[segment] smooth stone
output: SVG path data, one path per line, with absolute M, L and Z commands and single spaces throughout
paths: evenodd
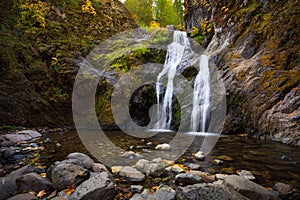
M 68 160 L 58 161 L 57 161 L 49 167 L 48 168 L 46 171 L 46 174 L 49 179 L 52 180 L 52 172 L 55 167 L 60 164 L 72 164 L 81 166 L 82 162 L 80 160 L 76 159 L 66 159 Z
M 243 170 L 239 171 L 241 172 L 237 172 L 238 175 L 249 180 L 254 180 L 255 178 L 251 171 Z
M 165 172 L 165 167 L 162 163 L 158 162 L 150 161 L 144 159 L 140 159 L 135 165 L 136 169 L 143 173 L 144 173 L 148 176 L 152 176 L 157 177 L 161 175 Z
M 78 185 L 89 178 L 90 174 L 87 170 L 82 167 L 78 165 L 70 164 L 66 163 L 63 163 L 59 164 L 53 169 L 52 174 L 52 181 L 55 189 L 60 190 L 65 189 L 69 186 L 74 185 Z
M 4 200 L 10 197 L 17 188 L 16 181 L 16 179 L 22 175 L 33 172 L 37 172 L 38 174 L 39 170 L 38 169 L 32 166 L 25 166 L 13 172 L 12 172 L 8 175 L 4 177 L 0 178 L 0 200 Z
M 215 181 L 216 179 L 214 175 L 210 175 L 210 174 L 206 172 L 198 171 L 191 170 L 186 173 L 189 173 L 194 174 L 202 178 L 203 182 L 207 183 L 211 183 Z
M 180 173 L 182 174 L 177 174 L 175 177 L 175 181 L 181 183 L 183 183 L 185 185 L 190 185 L 198 183 L 201 183 L 202 182 L 202 178 L 199 176 L 194 174 L 188 173 Z
M 228 175 L 224 180 L 224 184 L 229 187 L 230 187 L 243 195 L 248 198 L 252 200 L 278 200 L 280 199 L 271 192 L 267 190 L 263 187 L 251 181 L 239 176 L 235 175 Z
M 216 174 L 215 177 L 216 175 L 216 180 L 223 180 L 229 175 L 223 174 Z
M 119 173 L 123 167 L 124 166 L 112 166 L 111 169 L 112 173 L 115 174 Z
M 51 139 L 50 138 L 46 138 L 43 142 L 46 144 L 48 144 L 52 143 Z
M 184 165 L 190 169 L 191 170 L 196 170 L 200 169 L 201 166 L 197 164 L 191 163 L 185 163 Z
M 170 187 L 166 185 L 160 185 L 157 191 L 155 192 L 154 197 L 155 200 L 175 200 L 175 190 L 174 190 Z
M 7 199 L 8 200 L 37 200 L 38 198 L 31 194 L 27 193 L 25 194 L 19 194 Z
M 123 167 L 119 173 L 119 175 L 124 177 L 130 180 L 131 181 L 136 182 L 140 182 L 146 179 L 146 176 L 144 174 L 137 170 L 131 167 L 127 166 L 126 166 L 124 167 Z
M 17 190 L 20 192 L 24 192 L 33 191 L 37 193 L 43 190 L 50 192 L 54 190 L 53 185 L 52 183 L 38 174 L 34 173 L 30 173 L 19 176 L 16 180 Z
M 154 194 L 151 193 L 150 190 L 146 189 L 140 194 L 136 194 L 129 200 L 154 200 Z
M 217 184 L 211 184 L 203 183 L 201 184 L 196 184 L 183 187 L 177 187 L 176 190 L 176 199 L 179 200 L 248 200 L 248 199 L 239 193 L 223 185 Z
M 92 164 L 95 162 L 87 155 L 82 153 L 76 152 L 72 153 L 71 153 L 66 157 L 69 159 L 76 159 L 80 161 L 81 162 L 81 166 L 87 169 L 91 169 L 92 168 Z
M 290 161 L 292 160 L 292 158 L 288 156 L 281 156 L 281 160 L 285 160 Z
M 132 151 L 128 151 L 126 152 L 121 156 L 129 159 L 137 159 L 135 158 L 139 159 L 143 158 L 143 156 L 139 154 Z
M 91 175 L 89 179 L 81 183 L 75 190 L 72 194 L 67 196 L 67 200 L 92 200 L 96 199 L 107 200 L 111 200 L 114 198 L 115 194 L 116 186 L 113 177 L 109 172 L 105 171 L 104 171 L 100 173 L 91 173 Z
M 280 198 L 285 199 L 294 199 L 290 197 L 296 192 L 300 193 L 299 189 L 298 189 L 295 187 L 291 185 L 279 182 L 274 185 L 273 190 L 276 190 L 274 191 L 278 192 Z
M 104 165 L 100 163 L 93 163 L 92 166 L 93 171 L 97 173 L 103 172 L 104 171 L 108 171 L 108 170 L 105 165 Z
M 205 159 L 205 156 L 203 152 L 201 151 L 198 152 L 194 155 L 197 160 L 201 160 L 201 161 Z
M 170 150 L 171 148 L 171 146 L 169 144 L 165 143 L 164 144 L 160 144 L 155 147 L 156 150 Z
M 184 168 L 183 170 L 180 166 L 176 165 L 173 165 L 175 166 L 171 166 L 171 171 L 176 172 L 174 173 L 179 173 L 184 172 Z
M 148 142 L 147 144 L 146 142 L 146 146 L 152 146 L 154 144 L 152 142 Z
M 131 185 L 130 187 L 130 191 L 134 193 L 138 193 L 142 192 L 142 191 L 144 187 L 141 185 Z
M 40 137 L 42 136 L 39 132 L 31 130 L 22 130 L 24 131 L 19 131 L 15 133 L 9 134 L 7 134 L 3 135 L 3 139 L 4 138 L 8 141 L 10 141 L 14 143 L 17 143 L 18 142 L 30 140 L 34 138 Z

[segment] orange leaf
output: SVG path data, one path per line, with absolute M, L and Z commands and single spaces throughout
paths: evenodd
M 76 186 L 74 185 L 70 186 L 69 185 L 68 189 L 64 190 L 65 194 L 68 195 L 72 194 L 75 190 Z
M 40 176 L 43 176 L 41 177 L 46 178 L 46 173 L 41 173 Z
M 39 198 L 40 198 L 46 195 L 47 194 L 45 190 L 43 190 L 41 191 L 37 194 L 38 199 Z

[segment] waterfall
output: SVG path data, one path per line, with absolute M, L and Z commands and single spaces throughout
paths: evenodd
M 160 119 L 155 128 L 158 129 L 170 129 L 172 118 L 172 102 L 174 87 L 174 78 L 176 74 L 177 65 L 178 66 L 182 60 L 183 55 L 186 48 L 190 49 L 190 44 L 186 32 L 178 31 L 174 31 L 173 42 L 168 46 L 166 58 L 162 72 L 158 75 L 157 80 L 156 86 L 157 102 L 157 119 Z M 162 102 L 161 102 L 160 97 L 161 92 L 162 94 L 162 83 L 161 85 L 162 79 L 167 75 L 167 84 Z M 163 104 L 161 108 L 161 103 Z
M 156 86 L 157 110 L 157 119 L 159 119 L 155 126 L 155 129 L 169 130 L 171 126 L 172 118 L 172 103 L 174 88 L 174 79 L 178 65 L 182 62 L 182 59 L 186 50 L 190 50 L 192 52 L 188 38 L 186 32 L 174 31 L 173 42 L 168 46 L 166 58 L 162 72 L 158 75 L 157 80 Z M 210 116 L 210 81 L 208 61 L 208 57 L 202 54 L 199 59 L 199 72 L 195 79 L 193 97 L 193 107 L 191 115 L 191 131 L 198 132 L 196 131 L 205 132 L 209 124 Z M 162 82 L 163 78 L 167 78 L 167 82 L 163 98 L 160 96 L 163 92 Z
M 199 63 L 200 61 L 199 66 L 200 70 L 196 77 L 194 85 L 193 100 L 193 108 L 191 116 L 191 127 L 192 131 L 196 132 L 200 131 L 201 132 L 206 132 L 207 129 L 209 124 L 210 116 L 210 78 L 209 72 L 208 57 L 205 55 L 201 55 L 200 58 Z

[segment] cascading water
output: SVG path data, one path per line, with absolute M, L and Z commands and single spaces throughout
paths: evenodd
M 190 44 L 186 32 L 174 31 L 173 42 L 168 46 L 166 58 L 162 72 L 158 75 L 157 79 L 156 90 L 158 106 L 157 109 L 157 115 L 158 119 L 160 119 L 155 128 L 158 129 L 170 129 L 172 118 L 172 101 L 174 86 L 174 78 L 176 74 L 177 65 L 178 66 L 182 60 L 183 55 L 186 48 L 190 49 Z M 161 102 L 160 97 L 162 86 L 161 88 L 161 83 L 162 79 L 166 74 L 168 79 L 164 97 L 162 103 L 162 107 L 160 106 Z
M 174 87 L 174 79 L 178 65 L 182 62 L 182 59 L 186 50 L 192 52 L 188 38 L 186 32 L 174 31 L 173 41 L 168 47 L 166 58 L 162 72 L 158 75 L 157 80 L 156 87 L 157 103 L 157 119 L 161 119 L 156 123 L 155 129 L 165 130 L 169 130 L 171 126 L 172 116 L 172 102 Z M 208 62 L 208 57 L 202 54 L 199 59 L 199 66 L 200 70 L 195 80 L 194 86 L 193 99 L 193 107 L 191 117 L 191 131 L 195 132 L 199 131 L 201 132 L 205 132 L 209 124 L 210 116 L 210 80 Z M 162 85 L 162 79 L 167 76 L 167 83 L 164 96 L 161 101 Z
M 200 131 L 201 132 L 206 132 L 207 129 L 209 124 L 210 116 L 210 78 L 209 72 L 208 57 L 205 55 L 201 55 L 200 58 L 199 63 L 200 61 L 199 66 L 200 70 L 196 77 L 194 85 L 193 100 L 193 108 L 191 116 L 191 127 L 192 131 L 196 132 Z

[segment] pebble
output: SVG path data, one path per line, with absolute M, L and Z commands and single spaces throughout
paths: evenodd
M 130 187 L 130 191 L 134 193 L 141 193 L 144 187 L 141 185 L 131 185 Z
M 223 165 L 224 163 L 222 160 L 216 159 L 212 161 L 214 162 L 213 163 L 219 166 Z
M 43 142 L 46 144 L 48 144 L 52 143 L 51 139 L 50 138 L 46 138 Z
M 169 144 L 165 143 L 164 144 L 160 144 L 155 147 L 156 150 L 170 150 L 171 148 L 171 146 Z
M 281 160 L 285 160 L 290 161 L 293 159 L 291 157 L 287 156 L 283 155 L 285 156 L 281 156 Z
M 201 151 L 200 151 L 195 154 L 195 158 L 198 160 L 202 160 L 201 161 L 205 159 L 205 156 L 203 152 Z
M 200 169 L 201 166 L 197 164 L 191 163 L 185 163 L 184 165 L 189 168 L 189 169 L 194 170 Z

